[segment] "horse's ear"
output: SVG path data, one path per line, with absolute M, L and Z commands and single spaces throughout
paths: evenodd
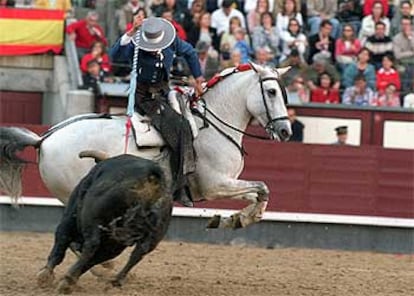
M 248 62 L 252 69 L 253 70 L 257 73 L 258 73 L 257 65 L 255 64 L 250 60 Z
M 275 68 L 275 69 L 279 76 L 280 77 L 282 76 L 291 69 L 291 66 L 286 66 L 288 67 L 279 68 Z

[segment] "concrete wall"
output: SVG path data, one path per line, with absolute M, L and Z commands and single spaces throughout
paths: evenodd
M 72 88 L 70 78 L 68 72 L 68 63 L 65 56 L 42 55 L 33 55 L 29 56 L 0 57 L 0 90 L 5 91 L 28 92 L 43 92 L 42 115 L 42 123 L 46 125 L 54 124 L 74 115 L 93 112 L 94 108 L 94 97 L 92 93 L 88 91 L 77 90 Z
M 334 249 L 414 254 L 414 228 L 408 228 L 361 225 L 348 225 L 342 224 L 263 221 L 243 229 L 236 230 L 224 229 L 206 229 L 207 219 L 190 217 L 174 216 L 171 222 L 166 236 L 166 240 L 220 244 L 243 245 L 267 248 L 284 248 L 288 247 Z M 19 209 L 14 208 L 9 205 L 0 204 L 0 231 L 24 231 L 53 232 L 59 222 L 63 212 L 63 207 L 31 206 L 26 205 Z

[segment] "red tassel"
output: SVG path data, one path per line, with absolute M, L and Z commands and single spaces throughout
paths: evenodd
M 128 144 L 129 136 L 132 125 L 132 121 L 130 116 L 128 116 L 126 123 L 126 128 L 125 141 L 124 154 L 127 154 Z

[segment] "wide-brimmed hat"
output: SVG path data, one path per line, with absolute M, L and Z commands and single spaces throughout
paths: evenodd
M 164 49 L 171 45 L 174 40 L 176 36 L 176 31 L 172 24 L 168 21 L 162 18 L 156 17 L 149 17 L 143 21 L 140 31 L 140 36 L 139 40 L 137 44 L 140 49 L 147 51 L 155 51 Z

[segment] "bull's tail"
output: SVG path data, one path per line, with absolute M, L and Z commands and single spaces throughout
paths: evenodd
M 0 192 L 3 192 L 11 197 L 15 203 L 21 195 L 22 190 L 21 177 L 22 170 L 27 162 L 16 155 L 17 151 L 21 151 L 28 146 L 32 146 L 39 149 L 42 139 L 40 136 L 25 128 L 9 127 L 0 127 Z
M 97 163 L 104 160 L 109 158 L 109 156 L 106 152 L 95 150 L 85 150 L 87 151 L 82 151 L 79 153 L 79 157 L 82 158 L 91 157 L 89 158 L 94 158 L 96 163 Z

